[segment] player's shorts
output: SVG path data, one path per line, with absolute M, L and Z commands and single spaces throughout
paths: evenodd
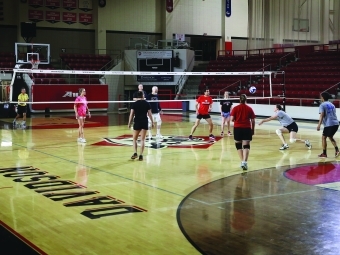
M 154 113 L 152 114 L 153 122 L 161 122 L 161 118 L 159 113 Z M 151 122 L 149 118 L 148 117 L 148 121 Z
M 230 112 L 222 112 L 222 117 L 226 118 L 230 117 Z
M 328 137 L 333 137 L 338 130 L 339 126 L 340 125 L 336 125 L 332 126 L 324 127 L 323 132 L 323 136 Z
M 21 115 L 27 112 L 27 106 L 22 106 L 18 105 L 17 109 L 17 113 L 20 115 Z
M 287 129 L 288 129 L 289 133 L 292 132 L 296 132 L 297 134 L 298 130 L 298 124 L 297 126 L 296 122 L 291 123 L 290 125 L 283 127 Z
M 208 114 L 205 115 L 199 114 L 197 115 L 197 119 L 203 119 L 201 118 L 206 119 L 208 119 L 212 117 Z
M 251 141 L 252 139 L 252 129 L 250 128 L 246 128 L 234 127 L 234 140 L 237 141 Z
M 148 130 L 148 120 L 142 120 L 144 121 L 140 121 L 134 122 L 133 129 L 136 130 L 140 130 L 145 129 L 143 130 Z

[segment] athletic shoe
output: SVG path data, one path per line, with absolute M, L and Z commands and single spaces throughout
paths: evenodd
M 131 159 L 136 159 L 138 157 L 137 153 L 134 153 L 131 157 Z
M 163 139 L 164 138 L 161 134 L 157 134 L 156 137 L 156 139 Z
M 81 142 L 82 138 L 77 138 L 77 142 Z
M 82 143 L 86 143 L 86 139 L 82 138 L 81 138 L 80 142 Z
M 247 162 L 241 162 L 241 167 L 243 170 L 247 170 L 248 169 L 247 164 Z
M 193 136 L 191 135 L 189 135 L 189 140 L 193 140 Z
M 224 132 L 222 130 L 221 135 L 222 138 L 224 136 Z
M 211 141 L 215 141 L 215 136 L 211 134 L 210 136 L 209 134 L 209 140 Z
M 278 150 L 285 150 L 289 148 L 288 144 L 283 144 L 281 148 Z
M 152 135 L 149 135 L 148 138 L 150 140 L 152 140 Z
M 232 134 L 229 130 L 228 132 L 228 136 L 232 136 Z
M 305 145 L 310 151 L 312 148 L 312 146 L 309 140 L 305 140 Z
M 335 153 L 335 157 L 338 157 L 340 155 L 340 151 L 336 151 Z
M 323 153 L 317 156 L 320 158 L 327 158 L 327 155 Z
M 137 160 L 142 161 L 143 161 L 143 155 L 139 155 L 139 159 Z

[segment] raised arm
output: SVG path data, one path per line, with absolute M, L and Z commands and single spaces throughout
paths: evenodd
M 270 117 L 262 120 L 259 122 L 259 125 L 263 124 L 265 122 L 269 122 L 269 121 L 277 119 L 278 115 L 274 115 Z

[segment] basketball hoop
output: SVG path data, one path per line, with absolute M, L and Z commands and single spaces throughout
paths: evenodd
M 38 69 L 38 68 L 40 61 L 38 60 L 33 60 L 33 59 L 30 61 L 32 66 L 31 69 Z

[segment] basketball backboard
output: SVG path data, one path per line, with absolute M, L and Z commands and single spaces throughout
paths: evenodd
M 15 50 L 16 64 L 30 64 L 32 60 L 37 60 L 42 64 L 49 64 L 50 62 L 50 44 L 25 43 L 15 43 Z

